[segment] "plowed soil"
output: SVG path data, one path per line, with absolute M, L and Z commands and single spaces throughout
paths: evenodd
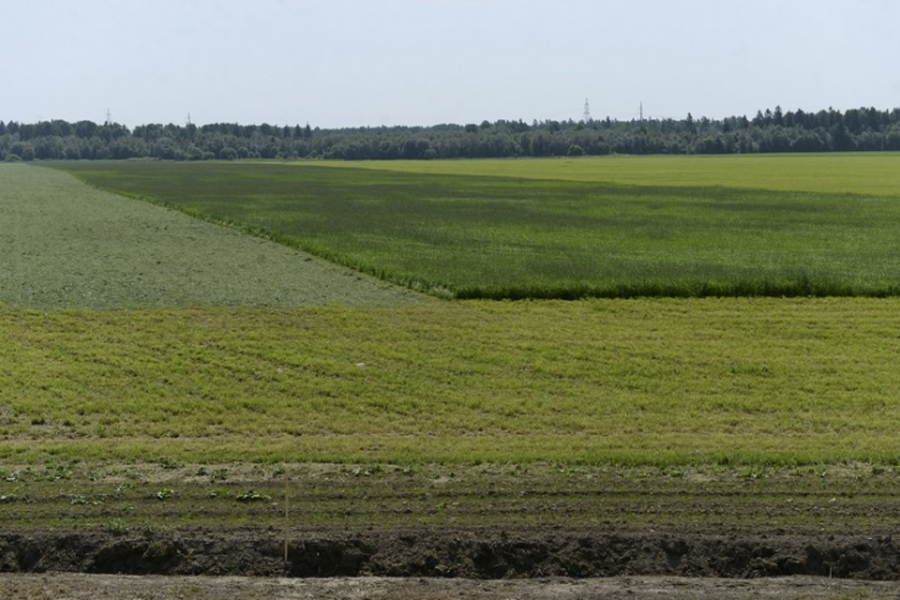
M 807 537 L 790 534 L 775 535 L 725 536 L 670 533 L 618 534 L 599 531 L 528 530 L 519 532 L 454 530 L 328 531 L 308 532 L 289 544 L 288 562 L 284 561 L 283 546 L 270 532 L 251 529 L 226 531 L 203 528 L 159 536 L 128 535 L 66 531 L 25 534 L 5 534 L 0 537 L 1 569 L 32 574 L 0 575 L 0 597 L 35 598 L 445 598 L 643 598 L 666 597 L 770 598 L 811 597 L 895 597 L 900 588 L 896 582 L 870 579 L 900 579 L 900 547 L 888 536 Z M 46 569 L 57 572 L 33 575 Z
M 6 487 L 15 486 L 16 494 L 3 495 L 4 527 L 0 534 L 0 597 L 311 597 L 489 597 L 535 598 L 693 596 L 740 597 L 845 597 L 865 593 L 869 597 L 892 597 L 900 577 L 900 539 L 897 533 L 896 471 L 888 466 L 855 465 L 769 469 L 721 468 L 639 468 L 527 466 L 391 466 L 301 465 L 287 467 L 223 466 L 108 467 L 105 471 L 8 469 Z
M 250 528 L 229 530 L 199 528 L 161 534 L 116 535 L 108 532 L 62 531 L 0 534 L 0 570 L 7 572 L 63 571 L 116 574 L 224 575 L 279 577 L 408 577 L 484 579 L 564 577 L 584 578 L 651 575 L 698 577 L 752 578 L 794 575 L 879 580 L 900 580 L 900 544 L 889 536 L 805 536 L 789 533 L 774 535 L 708 535 L 686 532 L 621 533 L 593 530 L 526 529 L 513 532 L 490 530 L 439 530 L 407 529 L 304 532 L 288 543 L 288 560 L 284 562 L 284 542 L 276 532 Z

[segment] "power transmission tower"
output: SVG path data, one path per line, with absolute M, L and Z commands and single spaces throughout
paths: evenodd
M 639 106 L 640 114 L 640 120 L 642 123 L 644 119 L 643 116 L 643 105 L 641 101 L 640 103 L 640 108 Z
M 105 125 L 111 125 L 112 123 L 110 110 L 108 109 L 107 108 L 106 114 L 106 118 Z
M 588 98 L 585 99 L 583 118 L 583 122 L 588 123 L 592 121 L 592 120 Z

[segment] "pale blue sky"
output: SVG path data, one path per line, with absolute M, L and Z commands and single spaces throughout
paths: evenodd
M 781 105 L 784 110 L 900 106 L 900 0 L 123 0 L 0 0 L 5 58 L 0 99 L 0 120 L 26 122 L 54 119 L 103 121 L 108 108 L 114 121 L 132 126 L 151 122 L 184 124 L 189 113 L 194 123 L 230 122 L 329 127 L 461 123 L 503 119 L 581 119 L 585 99 L 589 97 L 593 118 L 631 119 L 642 101 L 645 116 L 682 118 L 690 111 L 696 117 L 753 116 L 757 110 Z

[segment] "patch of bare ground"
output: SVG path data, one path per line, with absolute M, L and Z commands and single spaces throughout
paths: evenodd
M 662 598 L 718 598 L 723 600 L 752 598 L 892 598 L 897 596 L 897 587 L 894 583 L 801 577 L 768 578 L 740 580 L 728 579 L 635 576 L 631 577 L 582 579 L 492 580 L 416 578 L 403 579 L 378 577 L 316 579 L 285 578 L 133 576 L 51 573 L 39 575 L 0 575 L 0 597 L 71 600 L 87 599 L 172 598 L 201 600 L 214 598 L 319 599 L 394 599 L 398 600 L 463 598 L 543 600 L 571 600 L 589 598 L 625 599 Z
M 89 573 L 150 575 L 224 575 L 311 578 L 344 577 L 425 577 L 479 579 L 569 577 L 582 578 L 661 575 L 685 577 L 724 577 L 740 579 L 797 575 L 847 579 L 900 580 L 900 545 L 889 536 L 814 536 L 785 533 L 774 535 L 710 535 L 684 531 L 621 533 L 590 530 L 526 529 L 517 531 L 396 529 L 305 532 L 290 541 L 285 562 L 283 538 L 275 531 L 252 528 L 219 529 L 206 527 L 164 532 L 119 535 L 104 531 L 0 532 L 0 572 L 15 573 L 63 571 Z

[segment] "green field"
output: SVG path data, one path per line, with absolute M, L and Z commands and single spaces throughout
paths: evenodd
M 694 156 L 619 156 L 537 159 L 501 159 L 422 161 L 365 161 L 350 163 L 342 161 L 323 161 L 314 163 L 346 169 L 349 164 L 360 168 L 428 174 L 504 177 L 612 183 L 627 185 L 698 187 L 710 186 L 767 190 L 900 196 L 900 153 L 828 153 L 824 154 L 763 154 L 718 156 L 714 155 Z
M 871 196 L 806 194 L 708 188 L 622 187 L 562 181 L 410 174 L 354 168 L 241 164 L 80 163 L 64 165 L 81 176 L 233 224 L 229 229 L 146 203 L 94 190 L 57 171 L 10 164 L 1 170 L 7 245 L 0 295 L 8 305 L 0 314 L 0 439 L 0 457 L 10 461 L 172 455 L 184 460 L 452 462 L 537 461 L 608 463 L 808 462 L 845 460 L 896 461 L 900 440 L 892 425 L 900 409 L 892 396 L 900 378 L 893 367 L 900 331 L 896 298 L 737 298 L 490 302 L 429 302 L 313 260 L 275 243 L 239 232 L 269 223 L 292 223 L 314 232 L 343 227 L 326 239 L 351 239 L 382 270 L 410 226 L 402 214 L 419 212 L 423 223 L 441 214 L 454 224 L 442 247 L 432 240 L 434 256 L 463 278 L 458 242 L 463 223 L 502 221 L 501 232 L 535 230 L 535 224 L 505 215 L 520 196 L 537 212 L 542 201 L 558 235 L 586 235 L 581 215 L 621 193 L 622 222 L 706 197 L 704 207 L 682 208 L 686 222 L 723 218 L 722 203 L 742 202 L 734 228 L 751 212 L 792 244 L 819 237 L 837 247 L 836 236 L 853 241 L 854 281 L 879 270 L 890 286 L 891 216 L 876 217 L 872 205 L 889 214 L 895 200 Z M 684 236 L 678 227 L 657 248 L 685 252 L 706 236 L 713 248 L 729 235 L 720 224 Z M 523 262 L 510 252 L 502 261 L 485 246 L 493 271 L 505 277 Z M 778 262 L 816 254 L 801 244 L 788 256 L 772 251 Z M 857 207 L 841 228 L 838 213 L 850 203 Z M 396 221 L 395 237 L 371 233 Z M 678 269 L 657 267 L 660 277 L 678 278 Z M 449 163 L 449 167 L 487 168 L 481 162 Z M 539 248 L 576 239 L 549 237 Z M 874 264 L 871 246 L 881 247 L 883 262 Z M 554 161 L 534 161 L 535 170 L 550 169 Z M 428 252 L 410 257 L 427 264 Z M 835 266 L 820 256 L 822 269 Z
M 284 309 L 215 308 L 138 311 L 0 311 L 0 460 L 13 463 L 58 460 L 134 460 L 172 456 L 181 461 L 462 462 L 498 461 L 618 464 L 788 464 L 861 460 L 892 463 L 900 459 L 897 355 L 900 351 L 900 300 L 888 299 L 781 300 L 777 299 L 657 299 L 628 301 L 432 303 L 384 308 L 333 307 Z
M 64 172 L 15 164 L 0 164 L 0 305 L 29 308 L 103 308 L 222 305 L 251 306 L 267 305 L 286 306 L 334 304 L 392 304 L 421 301 L 418 297 L 280 245 L 197 220 L 179 213 L 88 188 Z
M 237 224 L 357 270 L 416 289 L 447 297 L 500 299 L 662 296 L 889 296 L 900 292 L 900 190 L 896 155 L 853 156 L 745 157 L 672 157 L 557 160 L 455 161 L 351 165 L 281 164 L 76 163 L 63 166 L 93 185 L 172 206 L 211 220 Z
M 24 548 L 22 540 L 44 535 L 33 551 L 0 552 L 0 571 L 66 567 L 73 530 L 94 540 L 81 548 L 114 570 L 157 568 L 219 573 L 249 546 L 260 552 L 257 574 L 283 570 L 280 537 L 291 538 L 295 564 L 318 559 L 312 531 L 334 532 L 351 554 L 361 532 L 400 531 L 397 548 L 407 552 L 410 527 L 448 539 L 506 530 L 562 540 L 577 567 L 585 536 L 639 532 L 635 553 L 659 546 L 664 571 L 675 538 L 699 541 L 726 532 L 750 562 L 771 555 L 770 538 L 868 535 L 880 539 L 897 525 L 896 486 L 900 472 L 900 369 L 900 298 L 896 297 L 898 197 L 884 193 L 897 173 L 877 173 L 892 156 L 876 155 L 869 162 L 833 157 L 773 157 L 781 176 L 753 174 L 749 159 L 634 159 L 341 165 L 271 164 L 68 163 L 63 166 L 89 182 L 155 201 L 148 203 L 89 187 L 57 169 L 0 164 L 0 497 L 6 548 Z M 715 292 L 809 294 L 830 291 L 890 297 L 674 297 L 437 301 L 302 254 L 297 246 L 441 295 L 525 295 L 538 289 L 570 296 L 605 292 L 701 295 Z M 842 555 L 819 561 L 818 542 L 809 546 L 811 573 L 860 574 Z M 811 184 L 839 170 L 836 164 L 874 178 L 841 176 L 845 187 L 828 194 Z M 230 538 L 225 550 L 184 540 Z M 122 566 L 114 558 L 130 551 L 137 567 Z M 610 165 L 618 165 L 618 180 L 597 171 Z M 463 562 L 479 559 L 480 545 Z

